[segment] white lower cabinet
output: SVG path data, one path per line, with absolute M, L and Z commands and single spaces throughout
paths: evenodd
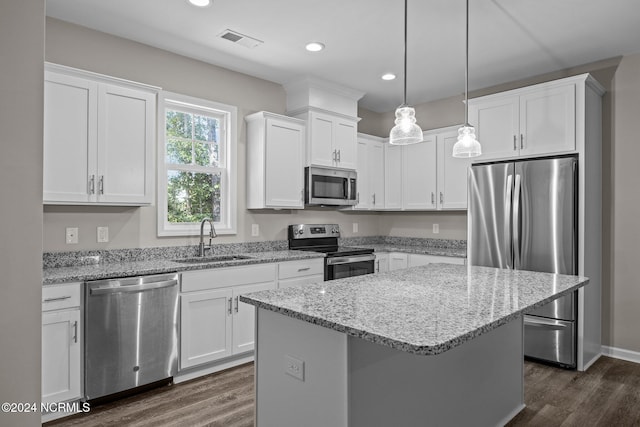
M 42 403 L 54 403 L 72 400 L 81 398 L 81 386 L 82 382 L 81 367 L 82 341 L 80 307 L 80 282 L 62 285 L 49 285 L 43 288 L 42 341 Z
M 278 270 L 278 288 L 283 288 L 295 286 L 300 286 L 324 281 L 324 259 L 320 258 L 314 258 L 316 259 L 289 261 L 280 263 Z
M 254 350 L 254 307 L 240 302 L 239 298 L 240 294 L 276 288 L 276 275 L 277 263 L 193 271 L 182 273 L 180 348 L 180 370 L 212 362 L 234 355 Z
M 416 266 L 425 265 L 433 263 L 443 263 L 465 265 L 465 258 L 461 258 L 445 256 L 430 255 L 418 254 L 409 254 L 408 261 L 408 267 L 412 267 Z
M 392 271 L 400 269 L 404 269 L 408 267 L 408 255 L 405 253 L 395 252 L 389 253 L 389 271 Z
M 376 273 L 389 271 L 389 254 L 387 253 L 380 253 L 378 252 L 374 254 L 376 258 L 375 261 L 375 271 Z

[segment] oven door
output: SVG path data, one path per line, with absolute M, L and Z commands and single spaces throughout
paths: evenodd
M 331 257 L 325 259 L 325 280 L 331 280 L 355 276 L 374 273 L 374 265 L 375 255 L 371 254 L 366 255 L 360 255 L 344 257 Z

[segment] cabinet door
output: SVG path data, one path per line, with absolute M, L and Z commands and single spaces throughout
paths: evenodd
M 181 349 L 180 362 L 181 369 L 190 367 L 217 360 L 232 355 L 232 289 L 224 289 L 190 293 L 181 295 L 181 324 L 180 345 Z
M 406 253 L 394 252 L 389 254 L 389 271 L 392 271 L 407 268 L 408 264 L 408 257 Z
M 385 198 L 384 164 L 383 144 L 373 142 L 369 144 L 368 151 L 368 169 L 369 193 L 371 196 L 371 207 L 374 209 L 380 209 L 384 208 Z
M 265 290 L 276 289 L 276 284 L 272 281 L 270 282 L 238 286 L 233 289 L 233 303 L 234 307 L 233 330 L 233 354 L 238 354 L 254 350 L 255 344 L 255 307 L 251 305 L 239 301 L 239 296 L 243 294 Z
M 370 209 L 372 206 L 372 197 L 370 197 L 371 191 L 370 189 L 372 178 L 369 173 L 370 164 L 369 160 L 370 142 L 366 140 L 358 140 L 357 145 L 357 181 L 358 203 L 354 209 Z
M 517 135 L 519 135 L 519 96 L 507 96 L 484 100 L 471 100 L 469 104 L 469 121 L 476 129 L 476 135 L 482 147 L 482 155 L 473 159 L 478 160 L 513 157 L 519 154 L 517 142 Z
M 81 341 L 80 320 L 80 309 L 45 312 L 42 315 L 42 402 L 51 403 L 74 399 L 81 397 Z
M 437 174 L 436 167 L 437 161 L 435 136 L 427 136 L 423 142 L 415 144 L 409 145 L 403 147 L 403 160 L 402 164 L 403 174 L 402 188 L 403 192 L 403 208 L 407 210 L 436 210 L 436 194 L 437 190 L 436 181 Z
M 467 209 L 467 193 L 468 169 L 472 162 L 470 158 L 454 158 L 452 155 L 453 146 L 457 141 L 457 131 L 451 131 L 442 133 L 437 135 L 438 167 L 438 186 L 437 201 L 438 209 Z
M 97 185 L 98 201 L 106 203 L 141 204 L 152 203 L 152 186 L 153 166 L 152 159 L 155 123 L 155 95 L 151 93 L 102 83 L 99 88 L 98 111 L 98 162 Z
M 402 146 L 393 145 L 389 144 L 385 144 L 384 149 L 384 205 L 385 209 L 402 209 L 402 204 Z
M 389 271 L 389 254 L 387 253 L 376 253 L 375 256 L 376 256 L 375 265 L 375 271 L 376 273 L 381 272 L 385 272 Z
M 97 84 L 81 78 L 46 72 L 44 86 L 43 198 L 44 203 L 53 202 L 71 203 L 76 202 L 88 202 L 94 199 L 96 167 L 96 128 Z M 93 188 L 91 183 L 93 177 Z
M 267 118 L 266 123 L 265 172 L 265 207 L 303 209 L 303 182 L 304 144 L 305 130 L 303 126 L 278 120 L 274 118 Z
M 337 159 L 336 166 L 349 169 L 356 169 L 357 161 L 356 147 L 357 141 L 357 127 L 356 123 L 350 121 L 339 119 L 334 119 L 334 133 L 333 148 L 337 153 Z
M 313 112 L 309 112 L 309 142 L 309 156 L 308 160 L 311 165 L 324 166 L 335 166 L 335 152 L 331 142 L 334 140 L 334 121 L 333 117 L 321 113 Z
M 520 95 L 520 155 L 537 155 L 570 151 L 575 150 L 575 84 L 557 87 Z

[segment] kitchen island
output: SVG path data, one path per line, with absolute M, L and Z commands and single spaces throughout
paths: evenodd
M 392 272 L 354 277 L 295 288 L 266 291 L 242 296 L 240 300 L 256 306 L 256 421 L 258 426 L 326 426 L 453 425 L 495 426 L 504 424 L 524 407 L 522 314 L 586 285 L 588 278 L 543 273 L 441 264 L 431 264 Z

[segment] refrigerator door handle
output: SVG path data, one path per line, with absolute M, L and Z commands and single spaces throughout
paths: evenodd
M 512 230 L 513 236 L 514 268 L 519 270 L 521 262 L 520 233 L 519 227 L 520 221 L 520 204 L 521 182 L 521 175 L 516 173 L 515 179 L 513 203 Z
M 511 212 L 512 195 L 513 185 L 513 175 L 509 174 L 507 177 L 506 188 L 506 196 L 505 211 L 504 218 L 508 219 L 504 222 L 504 242 L 505 252 L 507 255 L 507 259 L 506 263 L 508 268 L 513 268 L 513 249 L 511 233 L 511 223 L 509 220 Z

